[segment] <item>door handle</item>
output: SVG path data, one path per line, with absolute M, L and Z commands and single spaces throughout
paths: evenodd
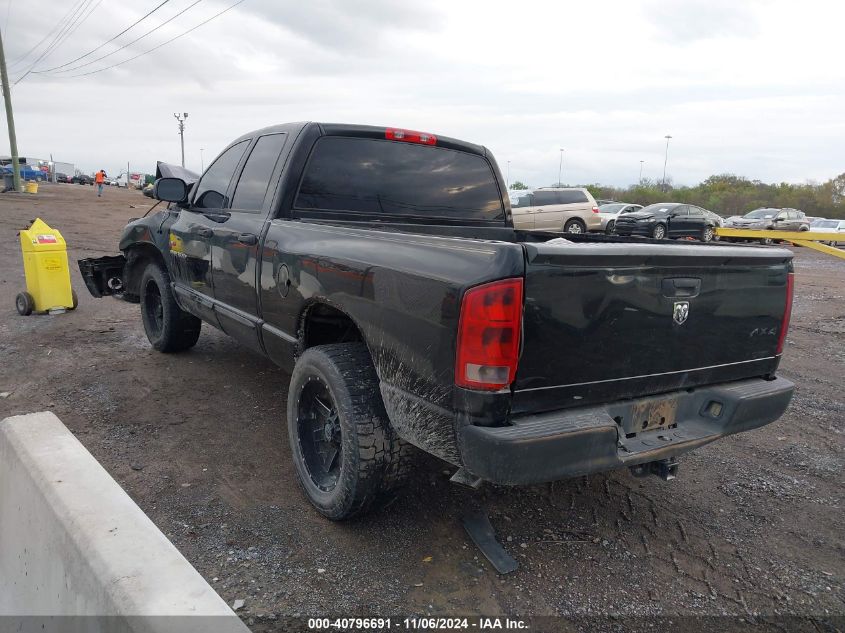
M 244 233 L 240 233 L 237 238 L 239 243 L 252 246 L 258 243 L 258 237 L 253 234 Z
M 209 238 L 213 237 L 214 233 L 213 229 L 205 227 L 202 227 L 196 230 L 197 235 L 204 238 Z

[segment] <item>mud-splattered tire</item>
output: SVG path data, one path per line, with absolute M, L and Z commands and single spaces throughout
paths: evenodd
M 379 391 L 379 381 L 366 345 L 359 342 L 316 346 L 308 349 L 297 361 L 290 382 L 287 411 L 289 441 L 298 482 L 311 504 L 322 514 L 331 520 L 343 520 L 366 512 L 387 493 L 401 486 L 407 477 L 411 447 L 397 438 L 390 425 Z
M 153 348 L 164 353 L 169 353 L 183 351 L 194 346 L 199 338 L 201 327 L 201 320 L 181 309 L 176 302 L 171 288 L 169 274 L 159 264 L 151 263 L 145 269 L 140 282 L 140 303 L 142 319 L 146 334 Z

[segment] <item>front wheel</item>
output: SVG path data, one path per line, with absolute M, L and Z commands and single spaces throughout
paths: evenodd
M 773 239 L 771 238 L 760 238 L 759 242 L 763 245 L 769 245 L 773 244 Z
M 659 240 L 664 239 L 666 235 L 666 229 L 664 225 L 659 223 L 654 226 L 652 233 L 652 238 Z
M 145 270 L 140 282 L 140 304 L 144 329 L 153 348 L 164 353 L 183 351 L 195 345 L 200 334 L 201 322 L 198 318 L 182 310 L 176 302 L 171 288 L 169 274 L 159 265 L 151 262 Z
M 376 500 L 399 484 L 407 472 L 409 446 L 401 441 L 392 430 L 380 395 L 378 378 L 366 345 L 359 342 L 316 346 L 308 349 L 297 361 L 290 381 L 287 412 L 289 441 L 298 482 L 311 504 L 322 514 L 332 520 L 342 520 L 368 511 Z
M 615 221 L 613 220 L 608 221 L 608 222 L 605 230 L 607 235 L 613 234 L 615 229 Z
M 574 234 L 582 234 L 586 232 L 586 225 L 582 220 L 578 219 L 570 219 L 565 223 L 564 228 L 564 232 Z

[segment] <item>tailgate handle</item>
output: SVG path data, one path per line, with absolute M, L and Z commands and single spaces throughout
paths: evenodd
M 699 295 L 701 284 L 701 278 L 667 278 L 662 281 L 662 292 L 664 296 L 668 298 L 685 297 L 694 297 Z

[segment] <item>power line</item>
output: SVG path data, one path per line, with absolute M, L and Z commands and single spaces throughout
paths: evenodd
M 67 20 L 74 12 L 78 10 L 77 7 L 83 5 L 86 0 L 80 0 L 74 3 L 66 13 L 52 28 L 45 36 L 22 56 L 18 57 L 9 64 L 9 68 L 13 67 L 25 59 L 43 43 L 61 26 L 67 24 Z
M 51 43 L 45 50 L 14 83 L 15 86 L 28 76 L 39 62 L 50 54 L 57 47 L 66 40 L 68 36 L 92 14 L 94 9 L 103 1 L 98 0 L 97 4 L 86 14 L 91 5 L 92 0 L 86 0 L 83 6 L 77 14 L 56 36 Z
M 192 8 L 204 0 L 195 0 L 193 3 L 177 13 L 167 20 L 133 40 L 113 51 L 80 65 L 61 70 L 53 74 L 72 72 L 91 65 L 97 62 L 107 58 L 123 50 L 163 27 Z M 36 73 L 48 73 L 50 69 L 42 71 L 33 71 Z
M 154 13 L 171 0 L 165 0 L 128 27 L 107 41 L 81 56 L 62 65 L 33 72 L 44 73 L 54 71 L 72 64 L 88 56 L 101 49 L 108 44 L 112 42 L 130 30 Z
M 192 32 L 231 10 L 246 0 L 238 0 L 226 8 L 200 23 L 178 35 L 148 50 L 120 62 L 98 69 L 89 72 L 72 75 L 68 77 L 82 77 L 91 75 L 111 69 L 119 66 L 139 58 L 149 53 L 153 52 L 174 41 Z

